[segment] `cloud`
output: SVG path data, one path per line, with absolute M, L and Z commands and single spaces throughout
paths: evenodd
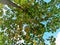
M 57 35 L 55 43 L 57 44 L 55 45 L 60 45 L 60 31 Z

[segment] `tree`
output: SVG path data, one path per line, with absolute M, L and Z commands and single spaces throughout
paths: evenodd
M 60 0 L 55 0 L 57 1 L 53 0 L 52 0 L 48 3 L 47 3 L 43 0 L 11 0 L 13 4 L 12 4 L 10 7 L 9 2 L 6 6 L 4 2 L 4 5 L 2 2 L 1 4 L 2 1 L 2 0 L 1 1 L 0 4 L 1 3 L 0 5 L 1 5 L 0 8 L 0 44 L 3 45 L 14 45 L 17 44 L 15 45 L 20 44 L 24 45 L 22 44 L 30 45 L 28 44 L 33 45 L 33 44 L 36 45 L 48 45 L 46 44 L 45 43 L 43 37 L 44 33 L 47 32 L 52 32 L 52 33 L 56 31 L 56 29 L 60 28 L 60 23 L 59 25 L 60 20 L 59 16 L 60 18 L 60 9 L 59 4 L 60 6 Z M 50 40 L 51 44 L 56 44 L 55 43 L 55 39 L 53 36 L 49 38 L 52 38 Z M 17 6 L 11 6 L 15 4 Z M 52 41 L 53 39 L 54 39 L 54 41 Z M 9 0 L 5 0 L 7 1 Z M 48 38 L 47 40 L 49 40 Z M 53 42 L 54 42 L 54 43 L 51 43 Z M 15 7 L 17 8 L 14 8 Z M 19 7 L 21 8 L 18 8 Z

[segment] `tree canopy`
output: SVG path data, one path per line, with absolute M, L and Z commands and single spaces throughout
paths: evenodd
M 3 45 L 15 45 L 19 44 L 24 45 L 22 44 L 27 45 L 34 45 L 32 44 L 37 45 L 49 45 L 44 42 L 45 41 L 43 38 L 44 33 L 47 32 L 52 32 L 52 33 L 56 32 L 56 30 L 60 28 L 60 0 L 51 0 L 47 2 L 48 1 L 42 0 L 11 0 L 11 1 L 20 6 L 24 9 L 24 10 L 17 8 L 16 8 L 12 6 L 1 4 L 0 5 L 0 44 Z M 52 36 L 47 39 L 46 40 L 49 40 L 51 45 L 55 45 L 55 37 Z

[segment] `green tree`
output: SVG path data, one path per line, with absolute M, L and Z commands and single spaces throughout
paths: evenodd
M 11 45 L 20 44 L 21 42 L 19 44 L 19 40 L 20 42 L 21 40 L 23 44 L 22 45 L 24 44 L 29 45 L 30 44 L 31 45 L 35 44 L 33 45 L 48 45 L 44 43 L 44 39 L 42 38 L 45 31 L 46 32 L 50 32 L 51 30 L 52 33 L 56 31 L 56 29 L 60 28 L 60 22 L 59 24 L 60 20 L 60 5 L 59 7 L 60 3 L 60 0 L 52 0 L 49 2 L 48 3 L 43 0 L 11 0 L 12 4 L 10 3 L 8 3 L 8 0 L 6 0 L 5 1 L 7 3 L 2 3 L 1 2 L 3 2 L 4 0 L 1 0 L 0 9 L 0 44 L 3 45 Z M 53 44 L 54 45 L 55 44 L 53 40 L 52 42 L 53 39 L 51 39 L 55 37 L 51 37 L 50 41 L 51 43 L 51 45 Z M 25 41 L 22 41 L 23 39 Z M 49 40 L 48 38 L 47 40 Z

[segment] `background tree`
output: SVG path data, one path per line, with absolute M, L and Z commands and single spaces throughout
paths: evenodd
M 13 4 L 16 4 L 16 6 L 12 6 L 12 5 L 10 6 L 9 4 L 6 5 L 6 4 L 4 4 L 2 3 L 0 4 L 0 43 L 1 45 L 17 45 L 17 44 L 22 44 L 23 45 L 24 44 L 24 45 L 33 45 L 34 44 L 34 45 L 49 45 L 44 42 L 43 36 L 45 32 L 51 32 L 54 33 L 56 31 L 56 29 L 59 29 L 60 28 L 60 25 L 59 22 L 60 22 L 60 18 L 59 18 L 60 17 L 60 0 L 51 0 L 51 1 L 47 2 L 43 0 L 11 0 Z M 51 45 L 53 44 L 53 45 L 55 45 L 55 37 L 52 36 L 51 37 L 49 37 L 49 39 L 46 40 L 50 40 L 51 43 Z M 18 7 L 22 7 L 22 9 L 18 8 Z M 16 6 L 18 6 L 17 8 Z M 8 1 L 8 0 L 5 1 Z M 2 0 L 1 0 L 2 1 Z M 3 1 L 4 1 L 4 0 Z M 10 1 L 10 0 L 9 1 Z M 7 3 L 7 2 L 6 2 Z M 16 7 L 16 8 L 15 8 Z M 23 9 L 23 10 L 22 9 Z

